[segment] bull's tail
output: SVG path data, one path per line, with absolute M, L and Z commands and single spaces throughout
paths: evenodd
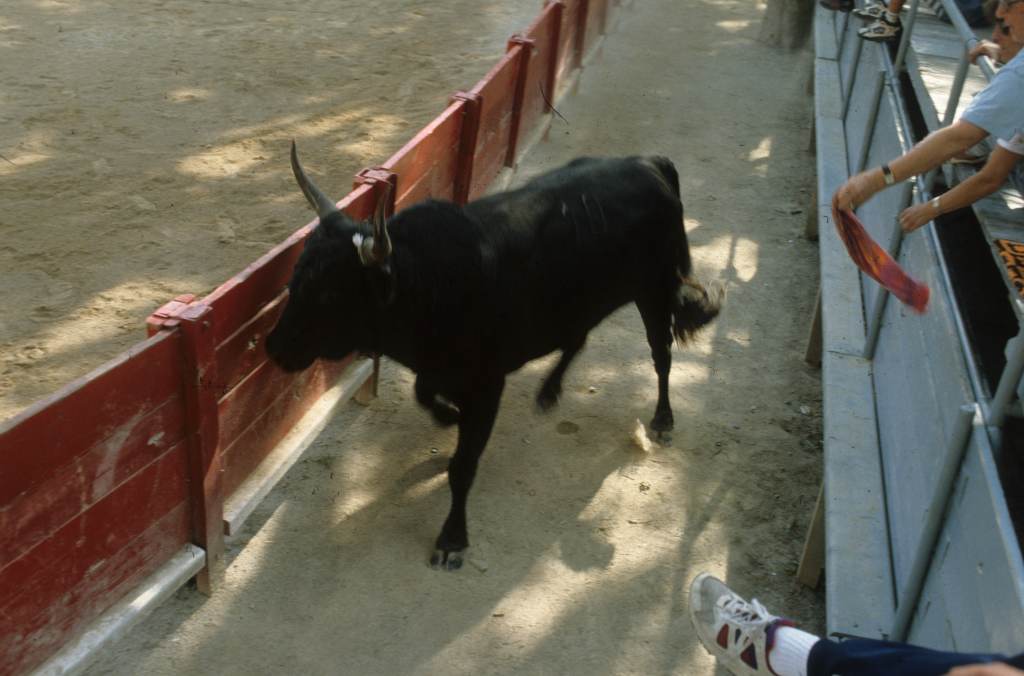
M 665 157 L 651 156 L 648 160 L 657 170 L 661 178 L 679 202 L 680 209 L 678 230 L 673 232 L 675 243 L 676 270 L 679 282 L 672 305 L 673 332 L 680 343 L 685 343 L 718 315 L 725 296 L 725 288 L 717 284 L 708 289 L 692 275 L 692 267 L 682 214 L 681 194 L 678 173 L 673 163 Z
M 707 288 L 693 277 L 680 275 L 680 281 L 672 307 L 673 332 L 679 342 L 685 344 L 695 334 L 717 317 L 725 298 L 725 287 L 716 283 Z

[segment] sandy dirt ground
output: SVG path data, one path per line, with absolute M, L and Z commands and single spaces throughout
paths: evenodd
M 304 160 L 340 197 L 351 188 L 351 177 L 363 167 L 381 163 L 442 110 L 452 92 L 470 87 L 499 59 L 509 34 L 526 26 L 538 12 L 539 0 L 413 2 L 330 0 L 234 0 L 224 1 L 11 0 L 0 3 L 0 258 L 4 292 L 0 297 L 0 421 L 94 368 L 144 337 L 143 321 L 150 312 L 180 293 L 206 294 L 308 220 L 287 170 L 288 142 L 294 137 L 301 145 Z
M 779 52 L 754 42 L 763 7 L 741 0 L 647 0 L 621 12 L 599 55 L 587 64 L 576 93 L 558 104 L 563 116 L 512 179 L 516 182 L 582 154 L 658 153 L 672 157 L 679 169 L 693 256 L 699 275 L 725 283 L 729 294 L 723 314 L 694 345 L 674 351 L 672 393 L 677 428 L 670 443 L 642 452 L 630 437 L 635 424 L 653 415 L 656 381 L 636 309 L 625 307 L 598 329 L 568 375 L 561 406 L 545 416 L 534 412 L 533 398 L 551 359 L 531 364 L 512 377 L 469 504 L 471 548 L 466 568 L 454 574 L 431 571 L 425 562 L 449 504 L 444 472 L 455 432 L 436 428 L 413 402 L 410 373 L 386 364 L 379 397 L 367 407 L 347 405 L 250 519 L 231 547 L 226 586 L 210 599 L 187 586 L 94 664 L 88 674 L 716 674 L 688 623 L 687 585 L 694 574 L 707 569 L 813 630 L 823 628 L 823 596 L 793 580 L 821 474 L 820 373 L 801 360 L 817 282 L 817 246 L 801 238 L 815 167 L 807 146 L 812 104 L 804 89 L 810 54 Z M 12 412 L 136 340 L 145 314 L 176 293 L 207 291 L 309 219 L 287 169 L 287 139 L 299 137 L 307 167 L 334 195 L 346 189 L 353 171 L 383 159 L 440 110 L 450 91 L 470 86 L 498 57 L 507 34 L 526 25 L 539 8 L 536 2 L 345 3 L 312 0 L 302 3 L 133 3 L 17 2 L 0 9 L 0 52 L 6 60 L 0 97 L 0 225 L 0 265 L 8 282 L 0 317 L 0 411 Z

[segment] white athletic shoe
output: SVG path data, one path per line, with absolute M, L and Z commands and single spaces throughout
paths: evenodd
M 865 7 L 852 10 L 853 15 L 863 20 L 870 21 L 876 21 L 884 16 L 887 8 L 885 4 L 879 3 L 874 3 L 865 6 Z
M 689 611 L 692 623 L 700 640 L 709 653 L 718 659 L 720 663 L 736 676 L 774 676 L 768 661 L 768 653 L 772 647 L 775 629 L 779 626 L 792 626 L 791 622 L 772 615 L 756 599 L 748 602 L 739 596 L 721 581 L 707 573 L 702 573 L 691 582 Z

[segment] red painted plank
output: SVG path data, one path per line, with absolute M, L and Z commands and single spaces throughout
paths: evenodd
M 548 112 L 548 102 L 553 102 L 555 85 L 554 80 L 556 63 L 558 35 L 561 24 L 561 13 L 564 7 L 560 4 L 553 3 L 547 5 L 543 11 L 525 33 L 524 37 L 534 42 L 534 49 L 526 82 L 524 86 L 521 125 L 521 138 L 530 139 L 542 126 L 551 122 L 543 118 Z
M 133 425 L 126 425 L 123 432 L 100 444 L 66 464 L 57 468 L 35 488 L 21 494 L 0 510 L 0 569 L 51 535 L 69 521 L 111 493 L 133 475 L 184 438 L 184 410 L 182 398 L 177 395 Z
M 6 629 L 0 632 L 0 676 L 27 672 L 39 665 L 156 570 L 181 549 L 189 538 L 189 519 L 187 505 L 182 502 L 111 557 L 90 569 L 80 584 L 70 590 L 55 590 L 42 596 L 23 595 L 0 613 L 0 625 Z
M 38 602 L 40 609 L 52 604 L 83 581 L 89 574 L 187 498 L 187 461 L 185 443 L 176 445 L 135 475 L 112 493 L 66 524 L 54 534 L 0 570 L 0 609 L 10 615 L 12 607 Z
M 589 55 L 599 43 L 602 35 L 605 33 L 608 19 L 609 5 L 609 0 L 589 0 L 589 4 L 584 41 L 584 56 Z
M 504 167 L 510 135 L 520 62 L 520 46 L 507 53 L 485 77 L 471 90 L 482 97 L 480 120 L 474 162 L 474 171 L 470 186 L 470 200 L 484 193 L 500 171 Z
M 450 104 L 444 112 L 429 124 L 407 144 L 384 163 L 383 167 L 398 174 L 398 193 L 396 197 L 396 211 L 428 198 L 453 200 L 455 179 L 458 162 L 458 151 L 464 107 L 462 101 Z
M 231 406 L 239 408 L 226 412 L 226 417 L 231 417 L 238 431 L 229 443 L 222 442 L 224 494 L 228 496 L 232 494 L 307 411 L 320 395 L 335 384 L 353 358 L 349 357 L 344 360 L 331 362 L 319 361 L 304 372 L 294 376 L 287 376 L 287 385 L 278 390 L 278 395 L 259 413 L 251 410 L 247 416 L 241 405 L 242 397 L 231 402 Z M 279 376 L 268 376 L 264 374 L 260 377 L 277 380 Z M 272 366 L 268 363 L 265 370 L 269 370 Z
M 285 306 L 288 297 L 286 292 L 282 292 L 233 334 L 217 347 L 218 374 L 217 379 L 217 389 L 218 397 L 222 397 L 229 391 L 236 386 L 267 359 L 265 344 L 266 335 L 273 329 Z
M 38 486 L 58 469 L 98 446 L 113 443 L 120 437 L 131 434 L 135 426 L 151 412 L 179 393 L 181 386 L 180 357 L 180 336 L 172 332 L 145 340 L 113 360 L 35 404 L 19 415 L 0 425 L 0 455 L 3 464 L 0 473 L 0 507 L 8 505 L 20 494 Z
M 578 56 L 577 51 L 583 5 L 587 0 L 563 0 L 565 4 L 559 36 L 559 47 L 557 63 L 557 80 L 560 84 L 567 79 L 572 71 L 578 64 Z
M 288 238 L 212 292 L 203 302 L 215 308 L 214 337 L 217 344 L 221 343 L 235 332 L 252 317 L 257 314 L 262 306 L 271 301 L 285 288 L 304 245 L 305 239 L 316 225 L 315 221 L 299 229 Z M 366 219 L 371 216 L 374 206 L 372 186 L 364 186 L 354 190 L 338 203 L 339 207 L 355 219 Z
M 285 391 L 290 391 L 295 385 L 303 381 L 303 374 L 294 374 L 286 373 L 271 362 L 266 361 L 261 364 L 233 389 L 220 399 L 218 406 L 221 423 L 219 433 L 219 445 L 221 449 L 227 449 L 234 443 L 239 435 L 259 416 L 274 404 Z

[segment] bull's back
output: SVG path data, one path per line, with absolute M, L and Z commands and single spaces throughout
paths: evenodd
M 662 158 L 584 158 L 534 179 L 521 189 L 469 204 L 467 211 L 482 225 L 482 235 L 492 249 L 498 275 L 496 287 L 503 300 L 500 313 L 501 335 L 511 359 L 525 361 L 562 347 L 566 341 L 585 334 L 614 310 L 631 301 L 651 285 L 674 284 L 681 237 L 685 246 L 677 177 L 671 162 Z

